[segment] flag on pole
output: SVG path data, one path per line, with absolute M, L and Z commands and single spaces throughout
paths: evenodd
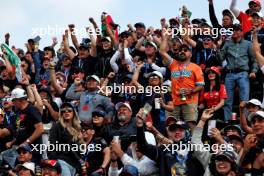
M 5 55 L 8 59 L 10 63 L 13 67 L 16 73 L 16 77 L 19 82 L 22 80 L 22 73 L 20 65 L 21 65 L 21 61 L 19 57 L 13 52 L 7 44 L 3 43 L 2 45 L 1 43 L 1 48 L 3 53 L 5 49 Z

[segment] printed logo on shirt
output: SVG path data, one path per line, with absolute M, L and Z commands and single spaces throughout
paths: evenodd
M 172 77 L 176 79 L 177 79 L 181 76 L 190 78 L 189 77 L 191 76 L 192 72 L 192 70 L 184 70 L 180 71 L 173 71 L 171 74 Z

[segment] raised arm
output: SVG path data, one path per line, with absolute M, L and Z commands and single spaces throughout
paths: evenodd
M 237 0 L 232 0 L 231 4 L 230 5 L 230 9 L 237 19 L 237 17 L 238 17 L 240 13 L 239 8 L 238 10 L 236 6 Z
M 68 55 L 71 60 L 75 57 L 75 56 L 74 52 L 70 49 L 69 45 L 68 36 L 68 30 L 65 30 L 65 34 L 63 36 L 63 43 L 66 54 Z
M 96 43 L 98 46 L 102 46 L 101 39 L 102 39 L 101 35 L 101 31 L 94 19 L 91 17 L 90 16 L 89 20 L 93 26 L 95 31 L 96 31 L 96 35 L 97 35 L 96 39 Z
M 256 56 L 256 59 L 258 64 L 260 68 L 264 65 L 264 58 L 261 53 L 260 45 L 258 41 L 257 34 L 257 30 L 255 27 L 253 30 L 253 51 Z
M 144 64 L 143 62 L 138 62 L 136 66 L 136 70 L 135 68 L 134 73 L 132 77 L 132 82 L 138 89 L 138 87 L 142 87 L 142 86 L 138 81 L 138 79 L 140 71 Z
M 69 26 L 68 24 L 71 35 L 72 42 L 76 49 L 78 50 L 79 49 L 79 45 L 78 40 L 77 38 L 74 30 L 75 26 L 74 24 L 70 24 Z
M 246 118 L 244 113 L 246 104 L 246 102 L 242 101 L 240 104 L 239 111 L 240 109 L 240 123 L 241 127 L 245 132 L 250 134 L 253 133 L 252 128 L 248 126 Z
M 214 7 L 213 0 L 208 0 L 209 2 L 209 14 L 210 20 L 214 28 L 221 28 L 221 25 L 219 23 L 215 13 Z
M 161 43 L 159 52 L 162 57 L 164 65 L 168 65 L 167 66 L 171 64 L 173 60 L 167 52 L 169 49 L 168 43 L 169 35 L 168 35 L 166 30 L 168 29 L 163 29 L 162 32 L 162 41 Z
M 58 93 L 60 95 L 62 94 L 64 90 L 63 91 L 63 87 L 60 86 L 57 82 L 57 81 L 55 73 L 55 65 L 50 64 L 49 73 L 50 73 L 51 85 L 55 90 L 57 94 Z
M 117 73 L 119 69 L 119 67 L 116 62 L 120 57 L 120 52 L 118 49 L 112 57 L 110 61 L 110 62 L 111 67 L 115 73 Z
M 89 35 L 91 42 L 91 43 L 90 47 L 91 45 L 90 54 L 92 57 L 96 57 L 97 55 L 96 41 L 93 33 L 89 32 L 90 30 L 90 28 L 86 28 L 87 31 Z

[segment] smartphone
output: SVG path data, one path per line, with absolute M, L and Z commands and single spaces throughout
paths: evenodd
M 209 120 L 208 123 L 208 128 L 207 135 L 210 136 L 210 132 L 212 128 L 216 128 L 216 120 Z
M 146 103 L 143 108 L 143 117 L 142 117 L 145 122 L 146 115 L 152 110 L 152 106 L 148 103 Z
M 113 138 L 113 142 L 114 141 L 119 143 L 120 142 L 119 137 L 120 136 L 114 136 Z

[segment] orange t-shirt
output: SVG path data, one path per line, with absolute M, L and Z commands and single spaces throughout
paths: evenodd
M 192 89 L 196 87 L 197 86 L 204 86 L 204 80 L 203 73 L 200 67 L 197 65 L 193 63 L 188 63 L 190 64 L 184 65 L 179 63 L 175 60 L 173 60 L 169 67 L 171 72 L 172 90 L 172 96 L 174 105 L 187 104 L 194 103 L 198 104 L 198 96 L 199 96 L 198 92 L 189 96 L 186 96 L 186 100 L 181 100 L 180 93 L 180 89 L 183 88 L 188 89 Z

